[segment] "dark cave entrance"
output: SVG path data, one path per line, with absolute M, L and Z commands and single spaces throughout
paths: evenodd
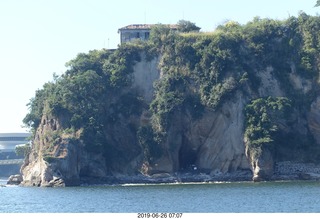
M 182 171 L 189 171 L 194 170 L 195 164 L 197 157 L 197 150 L 191 149 L 193 148 L 188 147 L 185 145 L 184 145 L 180 148 L 179 153 L 179 170 Z

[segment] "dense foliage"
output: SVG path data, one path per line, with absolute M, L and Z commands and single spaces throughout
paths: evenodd
M 178 27 L 178 31 L 181 32 L 199 32 L 199 31 L 201 28 L 195 25 L 196 24 L 189 21 L 184 20 L 180 20 L 177 25 Z
M 289 114 L 289 110 L 291 107 L 291 103 L 287 98 L 281 97 L 272 98 L 271 96 L 266 98 L 259 98 L 252 101 L 247 106 L 245 110 L 246 118 L 245 133 L 245 137 L 248 141 L 247 146 L 250 150 L 254 150 L 258 153 L 265 147 L 270 147 L 274 146 L 275 136 L 278 130 L 280 124 L 285 120 L 285 116 Z
M 29 103 L 30 110 L 23 122 L 34 130 L 39 126 L 43 115 L 50 114 L 58 118 L 64 117 L 63 128 L 73 131 L 82 130 L 81 138 L 87 146 L 88 150 L 108 152 L 111 140 L 106 137 L 106 126 L 117 126 L 122 118 L 128 118 L 132 115 L 140 115 L 143 109 L 151 111 L 151 125 L 129 128 L 137 137 L 137 141 L 143 149 L 147 160 L 161 154 L 161 143 L 166 137 L 167 132 L 175 121 L 175 113 L 189 114 L 195 119 L 200 118 L 205 108 L 209 110 L 215 111 L 227 100 L 233 97 L 236 91 L 247 93 L 249 89 L 253 99 L 246 109 L 247 122 L 246 127 L 246 136 L 250 138 L 252 146 L 271 144 L 273 140 L 273 134 L 277 130 L 274 121 L 278 119 L 278 113 L 287 107 L 298 108 L 302 102 L 310 105 L 318 88 L 318 76 L 320 64 L 320 34 L 320 18 L 316 16 L 310 16 L 302 12 L 298 17 L 291 17 L 284 21 L 256 18 L 244 25 L 231 21 L 220 26 L 214 31 L 210 33 L 198 32 L 199 28 L 194 23 L 183 21 L 177 23 L 181 31 L 175 31 L 164 25 L 156 25 L 152 30 L 149 41 L 128 43 L 121 45 L 116 51 L 102 50 L 97 50 L 84 54 L 80 54 L 73 60 L 67 63 L 68 69 L 63 75 L 54 77 L 53 81 L 45 84 L 42 89 L 37 91 L 35 96 Z M 159 68 L 162 74 L 162 78 L 155 83 L 154 99 L 149 106 L 132 87 L 132 75 L 134 63 L 141 61 L 141 53 L 149 60 L 155 57 L 160 57 Z M 286 98 L 275 98 L 259 97 L 259 89 L 261 82 L 257 75 L 260 71 L 272 66 L 272 76 L 278 79 L 288 95 Z M 308 93 L 294 89 L 287 82 L 292 71 L 297 73 L 300 77 L 313 80 L 316 86 Z
M 314 99 L 314 94 L 310 93 L 306 95 L 294 89 L 288 82 L 290 74 L 294 72 L 305 78 L 316 78 L 319 70 L 319 51 L 320 39 L 317 33 L 320 29 L 320 17 L 313 17 L 302 13 L 297 17 L 292 17 L 283 21 L 255 18 L 244 26 L 232 21 L 220 26 L 213 33 L 187 33 L 179 34 L 165 30 L 161 36 L 158 31 L 155 43 L 161 53 L 160 67 L 164 74 L 162 80 L 157 83 L 155 98 L 151 106 L 155 128 L 163 133 L 170 125 L 173 120 L 167 116 L 178 110 L 194 110 L 185 106 L 187 96 L 196 101 L 196 110 L 205 107 L 215 110 L 238 89 L 244 90 L 247 85 L 257 93 L 261 83 L 257 73 L 271 66 L 273 76 L 277 78 L 284 90 L 291 95 L 288 98 L 293 100 L 296 105 L 303 103 L 307 106 Z M 297 69 L 292 69 L 293 64 Z
M 76 59 L 72 60 L 66 64 L 68 68 L 65 74 L 59 77 L 55 77 L 53 82 L 49 82 L 45 84 L 42 90 L 38 90 L 35 97 L 29 102 L 30 110 L 23 121 L 35 130 L 39 125 L 42 115 L 51 114 L 58 118 L 64 118 L 63 128 L 68 129 L 77 130 L 82 129 L 82 139 L 86 144 L 91 146 L 87 149 L 99 150 L 103 151 L 108 144 L 105 138 L 104 127 L 107 123 L 111 123 L 116 121 L 120 115 L 127 116 L 132 113 L 139 111 L 139 98 L 127 92 L 123 89 L 130 86 L 132 82 L 131 74 L 133 64 L 140 60 L 141 48 L 134 46 L 126 45 L 113 52 L 107 50 L 91 51 L 87 54 L 79 54 Z

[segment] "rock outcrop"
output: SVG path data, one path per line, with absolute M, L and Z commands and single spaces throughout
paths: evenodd
M 313 101 L 311 105 L 310 110 L 307 116 L 308 124 L 308 126 L 311 132 L 318 144 L 320 144 L 320 96 Z
M 101 154 L 91 153 L 86 151 L 84 152 L 83 146 L 80 141 L 75 141 L 71 135 L 62 135 L 57 143 L 53 144 L 52 140 L 47 137 L 51 133 L 59 130 L 60 125 L 56 120 L 49 116 L 44 116 L 38 129 L 33 144 L 33 150 L 26 158 L 24 163 L 21 169 L 23 180 L 21 185 L 28 186 L 77 186 L 81 184 L 81 178 L 91 177 L 92 178 L 101 178 L 106 177 L 108 172 L 106 166 L 105 158 Z
M 248 161 L 245 154 L 245 146 L 243 140 L 244 115 L 238 112 L 243 111 L 245 101 L 240 93 L 237 93 L 234 99 L 224 104 L 219 111 L 205 110 L 200 120 L 194 120 L 190 115 L 182 114 L 175 115 L 175 121 L 171 128 L 166 142 L 164 146 L 167 152 L 157 161 L 157 165 L 153 168 L 153 172 L 175 172 L 181 169 L 187 169 L 194 166 L 199 170 L 214 175 L 224 174 L 228 172 L 232 172 L 250 168 Z
M 274 173 L 274 161 L 271 152 L 267 149 L 264 150 L 260 152 L 262 153 L 258 155 L 260 156 L 252 156 L 252 152 L 248 152 L 249 154 L 249 160 L 251 160 L 251 166 L 253 173 L 253 174 L 252 180 L 255 182 L 263 181 L 271 179 Z
M 251 169 L 254 181 L 267 180 L 272 177 L 274 170 L 274 161 L 270 151 L 265 150 L 258 156 L 253 156 L 246 149 L 244 137 L 244 109 L 249 99 L 253 98 L 256 94 L 249 89 L 246 95 L 242 92 L 238 91 L 216 111 L 205 109 L 201 118 L 195 120 L 187 113 L 176 113 L 175 120 L 168 133 L 168 137 L 163 146 L 164 152 L 162 156 L 155 161 L 153 165 L 148 167 L 148 174 L 172 173 L 187 169 L 191 167 L 214 176 L 238 171 Z M 63 126 L 62 121 L 47 114 L 42 119 L 33 141 L 33 149 L 26 159 L 21 169 L 23 178 L 22 185 L 41 186 L 67 186 L 80 185 L 84 179 L 104 179 L 111 175 L 132 173 L 133 168 L 139 170 L 143 162 L 142 152 L 129 145 L 135 142 L 135 138 L 127 128 L 128 121 L 123 121 L 122 125 L 106 127 L 106 136 L 117 144 L 121 145 L 123 151 L 129 151 L 133 149 L 131 158 L 127 159 L 128 163 L 112 163 L 113 171 L 108 167 L 106 158 L 102 154 L 86 152 L 81 141 L 73 141 L 72 138 L 77 136 L 60 135 L 59 140 L 51 139 L 52 133 L 61 131 Z M 146 100 L 150 103 L 153 90 L 151 84 L 160 77 L 160 72 L 156 70 L 157 62 L 153 59 L 151 62 L 137 63 L 135 69 L 135 87 L 141 87 L 140 91 Z M 263 82 L 259 90 L 259 96 L 271 95 L 276 96 L 284 95 L 277 80 L 272 75 L 272 67 L 258 74 Z M 316 140 L 320 142 L 319 132 L 320 128 L 319 109 L 320 101 L 318 97 L 312 104 L 308 117 L 308 125 Z M 144 120 L 145 112 L 140 118 L 133 118 L 134 123 L 149 123 L 147 116 Z M 299 78 L 295 77 L 292 81 L 297 89 L 302 88 L 298 85 L 306 82 L 299 82 Z M 147 86 L 143 86 L 145 79 Z M 149 71 L 143 71 L 146 67 Z M 152 75 L 146 75 L 151 71 Z
M 26 158 L 21 170 L 23 177 L 22 185 L 43 186 L 48 186 L 55 185 L 60 179 L 66 182 L 67 185 L 80 185 L 79 172 L 79 159 L 81 152 L 81 148 L 75 148 L 76 146 L 66 139 L 62 139 L 61 141 L 53 142 L 57 139 L 51 139 L 51 134 L 61 129 L 61 125 L 58 120 L 48 116 L 43 116 L 41 123 L 36 133 L 33 143 L 33 149 L 29 155 Z
M 312 40 L 318 40 L 313 29 L 305 20 L 310 19 L 301 15 L 300 20 L 290 19 L 284 23 L 258 19 L 244 27 L 240 25 L 221 26 L 213 35 L 164 33 L 153 37 L 154 43 L 132 43 L 120 46 L 116 51 L 100 50 L 81 55 L 69 63 L 70 67 L 66 74 L 40 92 L 34 104 L 34 110 L 28 116 L 27 121 L 35 130 L 32 148 L 21 168 L 23 180 L 21 184 L 29 186 L 70 186 L 97 183 L 114 183 L 118 180 L 122 181 L 152 181 L 156 179 L 178 181 L 184 177 L 190 180 L 189 174 L 197 174 L 196 179 L 206 180 L 229 179 L 229 175 L 238 178 L 247 178 L 250 171 L 252 181 L 272 180 L 277 176 L 277 164 L 285 161 L 300 162 L 317 162 L 320 158 L 320 133 L 319 52 Z M 294 176 L 303 179 L 315 179 L 318 173 L 302 172 Z
M 22 176 L 19 174 L 15 175 L 11 175 L 8 180 L 7 183 L 7 185 L 19 185 L 23 180 Z

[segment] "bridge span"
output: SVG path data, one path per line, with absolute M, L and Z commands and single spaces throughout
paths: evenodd
M 0 160 L 0 165 L 22 165 L 24 161 L 24 159 L 8 159 L 4 160 Z
M 17 145 L 25 144 L 29 142 L 29 140 L 28 138 L 32 135 L 29 133 L 0 133 L 0 152 L 14 152 Z
M 15 152 L 15 148 L 19 145 L 23 145 L 29 143 L 29 137 L 32 135 L 29 133 L 0 133 L 0 177 L 7 177 L 11 175 L 18 174 L 19 174 L 21 165 L 22 165 L 24 161 L 24 157 L 22 156 L 18 156 Z

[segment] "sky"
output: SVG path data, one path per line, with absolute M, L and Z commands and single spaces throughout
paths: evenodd
M 22 120 L 28 112 L 27 105 L 37 90 L 42 88 L 45 83 L 53 80 L 53 73 L 60 75 L 66 71 L 65 63 L 73 59 L 80 53 L 86 53 L 91 50 L 104 48 L 111 49 L 117 48 L 121 40 L 117 29 L 132 24 L 175 24 L 180 20 L 188 20 L 201 27 L 201 31 L 212 31 L 219 25 L 231 20 L 244 24 L 256 17 L 284 20 L 290 16 L 298 16 L 300 11 L 317 16 L 320 9 L 314 7 L 316 0 L 134 0 L 118 0 L 114 1 L 102 0 L 19 0 L 0 0 L 0 133 L 19 132 L 28 132 L 29 130 L 23 126 Z

